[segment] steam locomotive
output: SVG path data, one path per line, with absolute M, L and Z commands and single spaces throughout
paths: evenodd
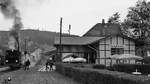
M 20 68 L 21 66 L 21 52 L 17 50 L 6 50 L 5 52 L 4 61 L 4 65 L 7 66 L 8 66 L 12 68 Z

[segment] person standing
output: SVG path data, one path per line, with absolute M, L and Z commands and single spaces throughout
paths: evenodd
M 50 70 L 49 69 L 49 61 L 47 59 L 46 66 L 46 71 Z
M 27 61 L 27 70 L 29 70 L 30 62 L 29 58 Z
M 49 61 L 50 71 L 53 71 L 53 67 L 54 63 L 52 59 L 52 57 Z
M 25 63 L 25 70 L 29 70 L 30 63 L 29 58 Z
M 48 68 L 51 72 L 53 70 L 53 66 L 54 64 L 52 58 L 49 58 L 46 63 L 46 71 L 48 71 Z

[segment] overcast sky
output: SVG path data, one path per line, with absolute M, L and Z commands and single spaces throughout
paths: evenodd
M 118 12 L 122 15 L 121 16 L 122 21 L 125 17 L 127 13 L 129 7 L 134 6 L 137 1 L 138 0 L 16 0 L 18 1 L 16 4 L 18 9 L 20 10 L 23 24 L 25 28 L 36 29 L 52 31 L 59 32 L 59 27 L 60 17 L 63 17 L 63 32 L 66 33 L 68 32 L 68 26 L 70 23 L 72 27 L 71 30 L 71 34 L 82 35 L 86 32 L 93 26 L 97 23 L 101 23 L 102 19 L 103 19 L 107 20 L 110 16 L 116 12 Z M 4 18 L 2 14 L 0 12 L 0 30 L 8 30 L 10 29 L 12 25 L 12 21 Z M 148 1 L 150 0 L 146 0 Z

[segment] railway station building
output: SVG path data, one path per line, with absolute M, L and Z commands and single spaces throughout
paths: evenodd
M 54 44 L 57 49 L 57 53 L 60 53 L 60 49 L 61 49 L 62 57 L 61 57 L 62 59 L 68 56 L 73 55 L 86 58 L 88 61 L 86 62 L 91 63 L 102 64 L 109 65 L 111 61 L 113 61 L 108 58 L 115 54 L 131 54 L 135 55 L 136 49 L 135 42 L 137 42 L 133 39 L 122 34 L 121 27 L 121 26 L 117 24 L 107 23 L 98 23 L 95 25 L 81 37 L 76 37 L 72 36 L 68 37 L 62 37 L 61 40 L 61 46 L 60 43 L 60 37 L 56 37 L 55 39 L 55 43 Z

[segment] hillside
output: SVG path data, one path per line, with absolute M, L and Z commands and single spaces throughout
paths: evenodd
M 47 31 L 42 31 L 30 29 L 25 29 L 27 30 L 22 30 L 20 33 L 20 37 L 22 49 L 23 48 L 25 47 L 25 40 L 26 38 L 28 42 L 28 46 L 29 46 L 34 49 L 33 47 L 41 46 L 42 45 L 53 46 L 54 42 L 54 38 L 57 36 L 59 36 L 59 33 Z M 9 33 L 8 31 L 0 31 L 0 46 L 5 47 L 7 46 Z M 68 36 L 68 34 L 63 34 L 63 36 Z M 74 36 L 76 35 L 71 35 Z

